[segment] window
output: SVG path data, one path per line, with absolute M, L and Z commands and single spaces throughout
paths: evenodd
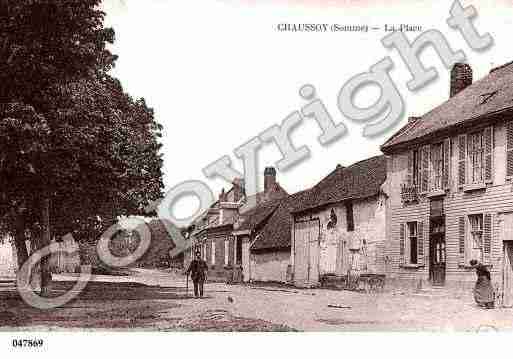
M 354 231 L 354 219 L 353 206 L 352 202 L 347 202 L 346 205 L 346 213 L 347 231 L 349 232 Z
M 214 265 L 215 265 L 216 261 L 215 260 L 216 252 L 215 254 L 216 246 L 216 241 L 214 240 L 212 241 L 211 258 L 211 264 Z
M 432 177 L 431 190 L 439 190 L 443 189 L 443 180 L 444 162 L 443 143 L 438 143 L 440 144 L 435 144 L 431 146 L 431 164 L 433 172 Z
M 408 236 L 408 245 L 409 243 L 408 250 L 409 256 L 408 256 L 410 265 L 411 264 L 418 264 L 418 239 L 417 226 L 417 222 L 408 222 L 407 224 Z
M 470 232 L 468 238 L 468 242 L 466 246 L 467 250 L 466 257 L 466 262 L 467 262 L 473 259 L 477 260 L 482 263 L 483 259 L 483 214 L 476 214 L 468 216 L 470 225 L 469 228 Z
M 331 209 L 330 216 L 330 218 L 327 224 L 327 229 L 329 230 L 335 228 L 338 220 L 337 219 L 336 213 L 335 213 L 334 209 Z
M 420 189 L 420 165 L 419 150 L 415 150 L 413 151 L 412 160 L 412 167 L 413 165 L 412 172 L 412 185 Z
M 225 266 L 228 266 L 229 262 L 229 242 L 230 241 L 226 240 L 224 242 L 225 247 L 224 250 L 224 262 Z
M 484 181 L 483 169 L 484 169 L 483 163 L 484 159 L 483 146 L 483 131 L 471 134 L 468 137 L 468 157 L 470 166 L 469 167 L 469 177 L 472 183 L 480 183 Z

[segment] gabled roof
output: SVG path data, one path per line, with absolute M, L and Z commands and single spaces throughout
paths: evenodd
M 309 191 L 307 198 L 296 203 L 293 212 L 300 212 L 318 208 L 330 204 L 342 202 L 348 200 L 368 198 L 379 194 L 382 185 L 386 179 L 386 160 L 385 156 L 376 156 L 371 158 L 358 162 L 347 167 L 338 166 L 335 170 L 322 180 Z
M 245 215 L 256 208 L 260 206 L 268 207 L 277 204 L 279 200 L 290 195 L 281 187 L 281 186 L 277 181 L 273 188 L 272 188 L 266 192 L 264 191 L 259 192 L 240 203 L 238 207 L 238 212 Z M 205 213 L 198 217 L 194 223 L 196 228 L 194 233 L 196 234 L 205 230 L 216 229 L 230 225 L 234 225 L 237 221 L 239 216 L 236 215 L 227 219 L 221 224 L 219 222 L 219 217 L 216 217 L 208 223 L 204 223 L 204 220 L 211 209 L 220 209 L 224 204 L 222 204 L 217 200 Z M 233 187 L 226 193 L 230 193 L 233 189 Z M 236 230 L 243 230 L 243 228 L 239 228 Z M 256 202 L 256 206 L 251 204 Z
M 443 130 L 448 130 L 458 125 L 471 122 L 475 120 L 480 120 L 488 116 L 506 111 L 513 111 L 513 63 L 509 63 L 491 71 L 488 75 L 469 86 L 439 106 L 422 116 L 419 120 L 414 122 L 411 127 L 407 125 L 407 130 L 401 129 L 381 147 L 384 153 L 390 153 L 399 145 L 430 135 L 434 135 Z
M 305 190 L 288 196 L 287 197 L 258 205 L 253 209 L 247 212 L 243 215 L 244 221 L 238 230 L 251 230 L 255 236 L 255 240 L 251 246 L 251 250 L 267 250 L 286 249 L 291 247 L 291 235 L 292 215 L 291 211 L 294 206 L 307 196 L 309 190 Z

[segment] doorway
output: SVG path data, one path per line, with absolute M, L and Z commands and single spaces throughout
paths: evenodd
M 502 303 L 504 307 L 513 307 L 513 213 L 505 213 L 502 221 L 501 222 L 501 237 L 503 246 L 502 291 Z
M 445 216 L 443 210 L 443 200 L 433 201 L 431 203 L 429 239 L 429 278 L 433 286 L 441 286 L 445 285 L 446 269 L 446 252 L 445 229 Z
M 504 241 L 503 244 L 504 251 L 503 266 L 503 307 L 513 307 L 513 241 Z
M 299 221 L 295 222 L 294 229 L 294 281 L 297 286 L 313 286 L 319 284 L 319 249 L 320 223 L 319 219 L 308 219 L 310 220 Z

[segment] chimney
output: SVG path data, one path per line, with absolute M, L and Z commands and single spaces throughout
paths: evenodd
M 411 116 L 409 117 L 408 118 L 408 123 L 410 123 L 418 120 L 419 119 L 421 118 L 417 116 Z
M 220 204 L 222 202 L 226 202 L 227 198 L 226 197 L 225 189 L 223 187 L 222 190 L 219 196 L 219 200 Z
M 274 167 L 266 167 L 264 173 L 264 193 L 268 193 L 274 189 L 276 184 L 276 171 Z
M 469 64 L 460 63 L 456 63 L 453 67 L 451 71 L 450 88 L 450 97 L 452 97 L 467 87 L 472 84 L 473 78 L 473 74 L 472 69 Z
M 234 198 L 234 202 L 239 202 L 245 195 L 244 180 L 240 178 L 235 178 L 233 182 Z

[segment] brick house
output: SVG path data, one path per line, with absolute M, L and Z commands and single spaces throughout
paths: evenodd
M 513 63 L 493 69 L 485 78 L 472 83 L 472 68 L 466 64 L 456 64 L 451 71 L 450 99 L 421 117 L 411 117 L 407 124 L 382 146 L 382 150 L 387 156 L 387 179 L 386 190 L 389 195 L 389 220 L 387 224 L 387 235 L 390 240 L 387 247 L 387 253 L 390 259 L 389 273 L 393 278 L 410 283 L 417 283 L 421 280 L 430 282 L 435 285 L 453 284 L 464 287 L 471 286 L 475 280 L 475 273 L 469 266 L 470 259 L 476 259 L 491 267 L 492 281 L 499 287 L 506 287 L 506 300 L 513 304 L 510 279 L 512 275 L 509 260 L 512 253 L 510 230 L 513 226 L 513 102 Z M 507 279 L 503 284 L 502 275 Z
M 309 287 L 318 285 L 327 278 L 342 278 L 349 272 L 385 274 L 384 259 L 387 194 L 381 189 L 386 179 L 386 160 L 384 156 L 377 156 L 354 164 L 346 168 L 339 165 L 336 169 L 309 191 L 307 196 L 298 203 L 293 210 L 292 233 L 292 261 L 295 285 Z
M 234 226 L 242 212 L 251 210 L 251 203 L 257 206 L 263 203 L 288 196 L 288 194 L 276 180 L 276 170 L 269 166 L 265 171 L 264 178 L 264 191 L 257 193 L 254 198 L 246 198 L 243 180 L 239 179 L 233 182 L 233 187 L 227 192 L 222 190 L 217 201 L 194 223 L 194 230 L 191 235 L 193 246 L 185 253 L 185 261 L 187 266 L 193 253 L 199 250 L 209 266 L 209 278 L 225 279 L 234 267 L 238 266 L 247 267 L 243 262 L 244 254 L 249 248 L 243 246 L 243 239 L 233 235 Z

